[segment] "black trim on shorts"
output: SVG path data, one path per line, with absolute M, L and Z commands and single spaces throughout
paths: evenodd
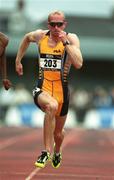
M 63 103 L 61 111 L 60 116 L 63 116 L 68 114 L 69 102 L 68 100 L 67 102 L 65 102 Z
M 38 96 L 44 91 L 41 90 L 37 92 L 33 98 L 34 99 L 34 103 L 37 104 L 35 105 L 41 109 L 40 105 L 38 103 Z

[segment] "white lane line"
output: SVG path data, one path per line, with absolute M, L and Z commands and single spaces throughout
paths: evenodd
M 78 174 L 64 173 L 65 174 L 61 173 L 55 173 L 57 174 L 53 173 L 48 173 L 48 177 L 54 177 L 59 179 L 59 178 L 63 177 L 63 179 L 68 178 L 66 179 L 70 178 L 69 179 L 73 177 L 78 178 L 83 178 L 83 179 L 87 178 L 91 179 L 89 178 L 94 179 L 92 178 L 96 179 L 98 178 L 99 180 L 103 179 L 101 180 L 105 179 L 103 180 L 114 180 L 114 175 L 104 175 L 94 174 L 96 175 L 92 174 L 94 175 L 90 174 Z M 1 173 L 0 174 L 3 175 L 16 175 L 20 176 L 23 175 L 23 176 L 27 174 L 25 173 L 18 173 L 20 172 L 16 173 L 12 172 L 8 173 L 7 172 L 3 172 Z M 36 168 L 36 170 L 35 168 L 32 175 L 31 173 L 31 177 L 24 179 L 27 180 L 31 180 L 31 179 L 35 174 L 36 176 L 36 173 L 41 169 Z M 47 174 L 45 173 L 39 173 L 40 176 L 47 177 Z
M 15 138 L 11 138 L 0 144 L 0 150 L 1 150 L 13 144 L 17 141 L 18 141 L 18 137 L 13 137 Z
M 40 168 L 35 168 L 25 180 L 30 180 L 36 175 L 39 170 L 40 172 Z
M 67 135 L 65 138 L 64 145 L 63 143 L 62 149 L 66 147 L 68 143 L 72 140 L 74 140 L 74 137 L 76 140 L 75 134 L 76 136 L 76 129 L 72 129 Z M 41 168 L 35 168 L 28 176 L 25 180 L 31 180 L 37 173 L 37 172 L 41 170 Z
M 62 177 L 64 178 L 62 179 L 68 178 L 68 176 L 70 180 L 71 177 L 86 178 L 96 178 L 94 179 L 99 178 L 101 179 L 98 180 L 101 180 L 102 177 L 103 179 L 106 178 L 108 179 L 106 179 L 104 180 L 109 180 L 109 179 L 108 178 L 111 180 L 113 180 L 111 178 L 113 178 L 114 178 L 114 175 L 101 175 L 97 174 L 93 175 L 89 174 L 82 174 L 84 175 L 79 174 L 75 174 L 67 173 L 69 174 L 65 173 L 64 174 L 62 173 L 57 174 L 59 173 L 54 174 L 56 173 L 49 173 L 48 176 L 53 177 L 58 177 L 58 179 Z M 48 175 L 45 173 L 39 173 L 40 176 L 42 176 L 46 177 Z M 29 179 L 24 179 L 27 180 L 31 180 Z
M 31 133 L 32 132 L 28 133 L 27 131 L 27 134 L 18 136 L 16 137 L 9 138 L 9 139 L 5 141 L 0 144 L 0 150 L 2 150 L 10 146 L 15 143 L 17 143 L 17 141 L 24 140 L 31 137 L 35 136 L 35 133 L 37 137 L 38 135 L 38 131 L 37 130 L 35 131 Z

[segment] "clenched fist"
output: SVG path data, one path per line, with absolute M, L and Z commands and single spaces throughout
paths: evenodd
M 19 62 L 20 63 L 16 62 L 15 67 L 16 67 L 16 71 L 19 76 L 22 75 L 23 75 L 23 67 L 21 63 Z
M 6 79 L 3 79 L 2 83 L 3 81 L 3 85 L 6 91 L 7 90 L 10 88 L 11 88 L 12 84 L 10 80 Z

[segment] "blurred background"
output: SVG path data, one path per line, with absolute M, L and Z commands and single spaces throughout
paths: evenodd
M 24 125 L 33 127 L 42 126 L 43 122 L 42 118 L 44 115 L 34 104 L 32 96 L 32 90 L 37 80 L 38 68 L 37 62 L 38 56 L 37 46 L 35 44 L 31 44 L 27 51 L 27 52 L 22 61 L 24 68 L 24 74 L 22 77 L 18 77 L 15 71 L 15 59 L 19 44 L 26 33 L 38 29 L 47 29 L 47 17 L 50 12 L 56 10 L 64 11 L 68 22 L 68 25 L 65 31 L 76 33 L 80 40 L 84 62 L 83 67 L 79 70 L 77 70 L 72 67 L 70 72 L 69 81 L 71 95 L 69 112 L 66 127 L 80 126 L 86 128 L 114 128 L 114 0 L 48 0 L 0 0 L 0 31 L 6 34 L 10 39 L 6 54 L 7 54 L 7 61 L 8 75 L 14 86 L 11 90 L 5 91 L 2 86 L 2 82 L 0 82 L 0 125 L 15 126 L 20 126 Z

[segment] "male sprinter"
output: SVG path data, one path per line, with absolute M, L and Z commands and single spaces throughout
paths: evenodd
M 82 68 L 83 60 L 82 55 L 80 49 L 80 43 L 78 38 L 76 34 L 70 33 L 66 33 L 64 30 L 67 24 L 65 17 L 63 12 L 59 11 L 55 11 L 50 13 L 48 17 L 48 29 L 44 30 L 40 29 L 26 34 L 23 39 L 21 43 L 17 54 L 16 61 L 16 71 L 19 75 L 23 75 L 23 67 L 21 61 L 30 43 L 32 42 L 37 44 L 39 52 L 39 73 L 37 86 L 33 89 L 33 95 L 35 103 L 45 114 L 44 123 L 44 149 L 39 157 L 35 163 L 36 166 L 43 168 L 50 159 L 51 154 L 51 150 L 52 140 L 54 145 L 52 159 L 52 166 L 57 169 L 60 165 L 62 157 L 61 152 L 61 146 L 64 138 L 64 134 L 63 130 L 65 122 L 67 117 L 69 102 L 68 80 L 68 76 L 71 65 L 73 64 L 76 69 Z

